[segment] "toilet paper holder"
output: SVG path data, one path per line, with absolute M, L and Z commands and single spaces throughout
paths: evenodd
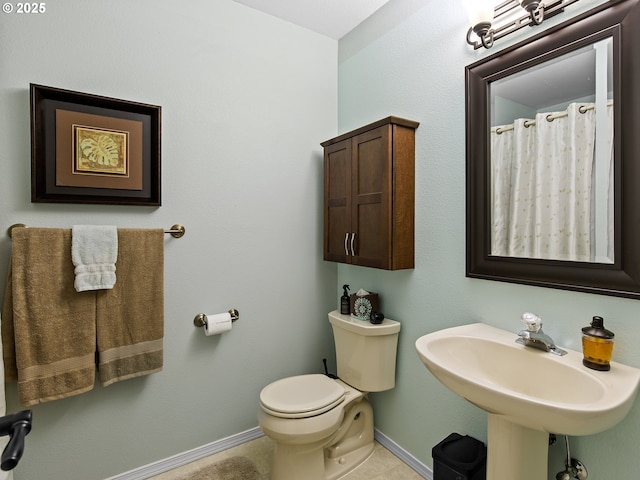
M 207 316 L 203 313 L 199 313 L 194 318 L 193 322 L 196 327 L 204 327 L 207 323 Z M 239 311 L 235 309 L 231 309 L 227 312 L 230 314 L 232 322 L 238 321 L 239 317 Z

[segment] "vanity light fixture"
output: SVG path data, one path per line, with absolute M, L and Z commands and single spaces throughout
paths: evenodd
M 473 31 L 484 47 L 488 49 L 493 45 L 493 39 L 494 31 L 492 28 L 492 24 L 494 16 L 494 0 L 462 0 L 468 14 L 471 27 L 467 33 L 467 43 L 473 44 L 470 37 Z
M 467 33 L 467 43 L 471 45 L 476 49 L 483 47 L 488 49 L 493 46 L 494 41 L 507 35 L 525 26 L 532 26 L 539 25 L 546 19 L 563 12 L 565 7 L 579 0 L 506 0 L 496 5 L 495 0 L 462 0 L 468 13 L 471 26 Z
M 526 10 L 529 14 L 532 23 L 536 25 L 540 25 L 544 19 L 544 4 L 537 0 L 523 0 L 519 3 L 521 3 L 522 8 Z

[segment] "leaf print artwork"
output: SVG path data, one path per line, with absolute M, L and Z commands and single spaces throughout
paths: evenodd
M 83 174 L 95 174 L 128 175 L 128 164 L 127 147 L 128 133 L 118 131 L 73 125 L 75 142 L 74 173 Z

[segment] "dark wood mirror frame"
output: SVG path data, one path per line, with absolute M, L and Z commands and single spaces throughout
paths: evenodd
M 640 299 L 640 56 L 640 0 L 621 0 L 608 2 L 466 67 L 466 204 L 467 252 L 466 275 L 470 277 Z M 606 37 L 613 37 L 614 96 L 614 166 L 615 216 L 614 220 L 615 256 L 613 264 L 608 264 L 520 258 L 490 255 L 490 142 L 489 83 L 597 41 Z

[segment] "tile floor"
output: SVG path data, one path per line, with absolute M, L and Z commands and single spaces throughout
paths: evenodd
M 244 455 L 252 461 L 265 480 L 270 479 L 270 466 L 273 449 L 272 441 L 267 437 L 259 438 L 202 459 L 179 468 L 153 477 L 148 480 L 181 480 L 188 477 L 188 473 L 204 465 L 216 462 L 233 456 Z M 366 462 L 344 477 L 343 480 L 423 480 L 422 476 L 417 473 L 380 444 L 376 442 L 374 453 Z

